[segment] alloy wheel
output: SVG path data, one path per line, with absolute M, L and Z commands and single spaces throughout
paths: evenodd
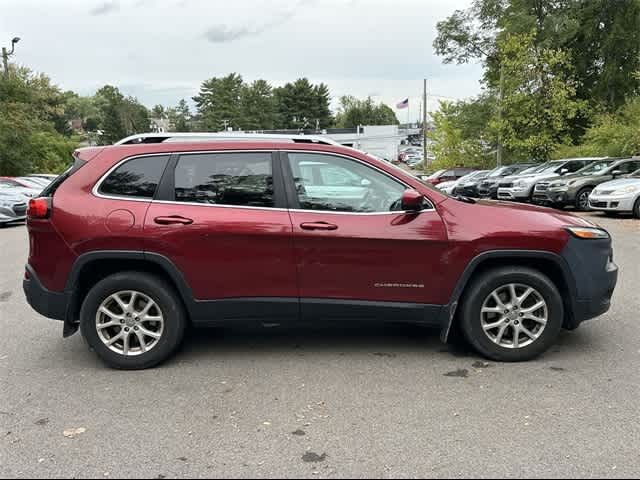
M 101 304 L 96 314 L 95 323 L 99 339 L 112 351 L 124 356 L 135 356 L 144 354 L 156 347 L 162 337 L 164 330 L 164 316 L 158 305 L 149 296 L 137 291 L 120 291 L 109 296 Z
M 508 284 L 495 289 L 484 301 L 481 311 L 481 325 L 486 336 L 494 343 L 504 348 L 515 349 L 527 347 L 539 339 L 546 327 L 548 320 L 549 312 L 547 304 L 543 297 L 535 288 L 521 284 Z
M 589 204 L 590 191 L 585 191 L 580 194 L 580 195 L 578 199 L 578 205 L 580 210 L 582 211 L 586 211 L 590 209 Z

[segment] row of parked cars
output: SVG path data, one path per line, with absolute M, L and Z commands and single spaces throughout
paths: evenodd
M 45 174 L 34 174 L 23 177 L 0 177 L 0 226 L 12 223 L 23 221 L 26 219 L 27 206 L 29 199 L 38 197 L 45 187 L 49 185 L 57 175 Z
M 580 158 L 557 160 L 539 164 L 516 164 L 483 171 L 464 169 L 441 170 L 423 179 L 448 194 L 473 198 L 487 198 L 501 200 L 533 203 L 558 208 L 573 207 L 579 211 L 594 210 L 609 213 L 632 213 L 636 218 L 640 218 L 640 156 L 621 158 Z

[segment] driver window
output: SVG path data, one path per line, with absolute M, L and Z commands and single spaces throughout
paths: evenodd
M 355 160 L 325 154 L 303 153 L 288 153 L 289 160 L 301 209 L 309 210 L 364 213 L 397 211 L 401 210 L 401 199 L 405 186 L 386 175 Z

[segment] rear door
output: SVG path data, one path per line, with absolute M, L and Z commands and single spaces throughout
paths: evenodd
M 439 303 L 437 281 L 444 273 L 447 242 L 445 227 L 438 213 L 429 205 L 420 213 L 401 212 L 400 199 L 407 186 L 387 174 L 355 158 L 319 152 L 290 152 L 283 155 L 291 212 L 303 320 L 334 318 L 341 319 L 385 317 L 401 320 L 426 321 L 440 309 L 431 305 Z
M 247 152 L 218 152 L 181 154 L 173 158 L 162 182 L 160 196 L 149 208 L 145 221 L 146 251 L 165 256 L 182 272 L 200 308 L 201 320 L 223 320 L 233 318 L 247 318 L 288 320 L 297 318 L 298 310 L 296 267 L 293 259 L 292 226 L 286 204 L 280 169 L 276 168 L 277 156 L 267 151 Z

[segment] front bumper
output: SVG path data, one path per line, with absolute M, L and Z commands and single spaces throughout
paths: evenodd
M 29 265 L 27 265 L 25 278 L 23 281 L 23 289 L 27 300 L 31 307 L 38 313 L 48 318 L 56 320 L 65 320 L 70 299 L 70 295 L 63 292 L 52 292 L 42 285 L 35 272 Z
M 531 194 L 531 190 L 512 187 L 511 188 L 503 187 L 499 187 L 498 190 L 498 199 L 502 200 L 521 201 L 525 201 L 529 199 Z
M 592 210 L 601 211 L 624 212 L 632 212 L 637 198 L 637 196 L 622 197 L 597 195 L 592 194 L 589 199 L 589 205 Z
M 548 190 L 544 191 L 535 190 L 532 198 L 532 202 L 537 204 L 546 205 L 556 205 L 563 206 L 571 203 L 571 199 L 567 191 L 552 190 Z
M 572 314 L 567 318 L 565 327 L 569 329 L 575 329 L 583 322 L 597 317 L 607 312 L 611 305 L 611 300 L 617 284 L 619 270 L 613 259 L 612 243 L 610 239 L 604 240 L 584 240 L 571 237 L 562 254 L 569 267 L 575 282 L 575 291 L 571 292 L 571 299 L 565 300 L 572 303 Z

